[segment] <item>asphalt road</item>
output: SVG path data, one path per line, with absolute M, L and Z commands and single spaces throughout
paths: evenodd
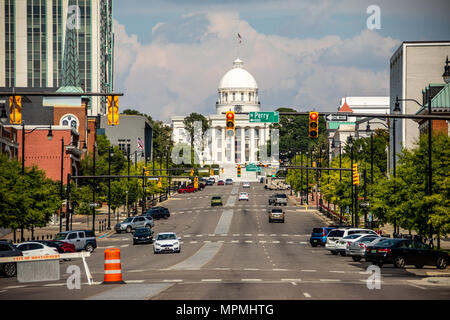
M 269 223 L 267 213 L 269 195 L 273 192 L 264 189 L 262 184 L 252 183 L 250 189 L 244 189 L 238 184 L 226 186 L 211 186 L 198 193 L 177 195 L 164 203 L 171 213 L 170 219 L 155 221 L 154 233 L 172 231 L 182 238 L 181 253 L 154 254 L 152 244 L 133 246 L 131 234 L 112 234 L 106 238 L 98 240 L 98 247 L 87 261 L 95 283 L 89 286 L 81 260 L 61 261 L 61 280 L 50 282 L 18 283 L 15 278 L 0 278 L 0 300 L 43 299 L 57 299 L 80 300 L 84 299 L 105 300 L 125 299 L 144 300 L 319 300 L 325 299 L 348 300 L 392 299 L 449 300 L 450 288 L 448 282 L 430 282 L 428 277 L 418 275 L 410 269 L 398 269 L 388 265 L 381 269 L 381 289 L 368 289 L 367 281 L 371 274 L 366 272 L 370 264 L 365 262 L 354 262 L 351 258 L 331 255 L 324 247 L 312 248 L 308 242 L 310 233 L 313 227 L 325 226 L 325 222 L 313 211 L 308 211 L 291 203 L 283 208 L 286 213 L 286 223 Z M 121 249 L 121 262 L 124 284 L 102 284 L 104 273 L 104 248 L 115 247 Z M 81 270 L 81 289 L 68 290 L 66 269 L 71 265 L 78 265 Z M 212 195 L 222 195 L 224 206 L 211 208 L 210 201 Z M 250 192 L 249 201 L 239 202 L 237 194 L 242 191 Z M 438 271 L 433 267 L 425 267 L 421 273 Z

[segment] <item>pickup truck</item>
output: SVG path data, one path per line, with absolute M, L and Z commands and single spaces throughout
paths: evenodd
M 269 223 L 273 222 L 274 221 L 279 221 L 283 223 L 285 222 L 285 213 L 280 209 L 279 209 L 274 208 L 269 210 Z
M 271 205 L 282 205 L 287 206 L 287 196 L 284 194 L 274 194 L 270 196 L 268 200 L 270 206 Z

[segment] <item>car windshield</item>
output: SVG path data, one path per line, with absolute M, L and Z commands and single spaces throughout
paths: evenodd
M 136 229 L 135 234 L 140 234 L 138 235 L 145 234 L 149 234 L 150 232 L 151 231 L 147 228 L 138 228 L 140 229 Z
M 276 197 L 281 198 L 286 198 L 286 195 L 284 194 L 277 194 Z
M 403 240 L 399 239 L 387 239 L 389 240 L 384 240 L 377 243 L 376 246 L 389 247 L 395 246 L 396 245 Z
M 344 234 L 344 230 L 332 230 L 328 235 L 328 237 L 342 237 Z
M 133 218 L 134 217 L 130 217 L 128 218 L 123 221 L 124 223 L 127 222 L 132 222 Z
M 351 234 L 353 235 L 349 235 L 343 238 L 344 239 L 355 239 L 360 237 L 362 235 L 358 234 Z
M 64 240 L 66 236 L 66 234 L 64 233 L 59 233 L 55 236 L 55 240 Z
M 247 193 L 243 192 L 239 194 L 243 196 L 249 195 Z
M 176 239 L 176 235 L 174 234 L 159 234 L 157 238 L 157 240 L 174 240 Z
M 213 195 L 212 200 L 221 200 L 221 197 L 219 196 L 214 196 Z
M 282 213 L 282 209 L 272 209 L 272 213 Z
M 313 233 L 322 233 L 323 231 L 323 229 L 321 228 L 313 228 L 312 234 Z

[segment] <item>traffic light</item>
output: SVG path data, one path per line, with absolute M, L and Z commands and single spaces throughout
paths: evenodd
M 108 111 L 108 125 L 118 125 L 119 123 L 119 97 L 117 96 L 109 96 L 107 97 Z
M 242 166 L 238 165 L 237 170 L 237 176 L 240 177 L 241 175 L 241 167 Z
M 22 122 L 22 107 L 21 96 L 10 96 L 9 100 L 10 112 L 10 124 L 21 124 Z
M 193 176 L 194 174 L 194 169 L 191 169 L 190 174 L 190 176 Z
M 214 174 L 214 169 L 211 169 L 210 172 L 210 176 L 213 176 Z
M 198 177 L 195 177 L 194 180 L 194 188 L 198 189 Z
M 226 112 L 226 132 L 227 136 L 234 136 L 235 132 L 235 112 L 233 111 L 230 111 Z
M 310 138 L 318 138 L 318 125 L 319 119 L 318 112 L 309 112 L 309 127 L 308 134 Z
M 160 177 L 158 177 L 157 186 L 158 188 L 162 188 L 162 178 Z
M 352 172 L 353 178 L 353 185 L 359 185 L 359 177 L 358 168 L 358 164 L 353 164 Z

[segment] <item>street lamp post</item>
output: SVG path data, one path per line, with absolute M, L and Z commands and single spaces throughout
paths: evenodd
M 108 223 L 107 230 L 110 230 L 111 228 L 110 220 L 111 208 L 111 180 L 112 179 L 108 178 Z M 113 147 L 109 146 L 108 151 L 108 174 L 110 177 L 111 173 L 111 162 L 112 148 Z
M 354 201 L 353 182 L 353 174 L 351 174 L 351 200 L 352 222 L 352 226 L 354 226 Z M 350 147 L 350 154 L 351 164 L 351 168 L 353 168 L 353 139 L 351 135 L 347 138 L 347 143 Z
M 96 182 L 94 177 L 93 179 L 93 193 L 92 210 L 93 216 L 92 227 L 92 231 L 96 232 L 95 231 L 95 221 L 96 209 L 95 205 L 96 197 Z M 96 155 L 96 151 L 97 147 L 96 143 L 94 143 L 93 150 L 93 174 L 95 177 Z

